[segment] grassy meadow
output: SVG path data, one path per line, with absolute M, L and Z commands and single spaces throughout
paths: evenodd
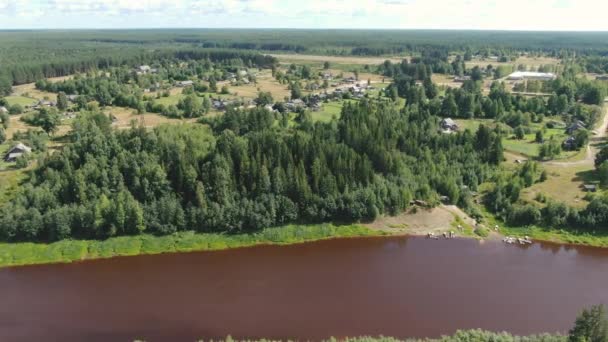
M 372 230 L 359 225 L 348 225 L 338 226 L 331 224 L 320 224 L 318 225 L 291 225 L 273 228 L 268 228 L 256 233 L 235 235 L 204 233 L 196 233 L 192 231 L 180 232 L 166 236 L 143 235 L 116 237 L 101 241 L 93 240 L 65 240 L 49 244 L 37 243 L 0 243 L 0 267 L 53 263 L 67 263 L 91 259 L 96 259 L 147 254 L 220 250 L 266 244 L 286 245 L 340 237 L 358 237 L 383 235 L 382 232 Z

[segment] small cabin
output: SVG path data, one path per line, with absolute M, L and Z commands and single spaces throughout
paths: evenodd
M 444 132 L 448 132 L 457 131 L 459 128 L 458 124 L 453 120 L 450 118 L 445 118 L 441 120 L 440 125 L 442 129 Z
M 185 80 L 187 81 L 180 81 L 176 83 L 176 86 L 180 87 L 184 87 L 191 86 L 195 83 L 194 82 L 190 80 Z
M 585 184 L 584 186 L 583 184 L 584 191 L 589 192 L 596 192 L 597 190 L 597 186 L 593 184 Z
M 18 158 L 27 153 L 31 153 L 32 149 L 29 147 L 21 143 L 19 143 L 10 149 L 9 149 L 4 158 L 3 158 L 5 162 L 13 162 L 17 160 Z
M 454 82 L 459 83 L 463 83 L 471 80 L 471 76 L 455 76 L 453 80 Z
M 563 149 L 568 150 L 572 150 L 576 149 L 576 139 L 572 136 L 571 136 L 567 138 L 562 144 Z
M 568 134 L 572 134 L 577 131 L 581 129 L 585 129 L 585 125 L 582 121 L 578 120 L 570 124 L 566 129 L 566 133 Z

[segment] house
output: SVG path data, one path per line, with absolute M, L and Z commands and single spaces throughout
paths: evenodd
M 326 80 L 332 80 L 333 78 L 333 77 L 332 73 L 324 73 L 323 75 L 323 79 Z
M 581 129 L 585 129 L 585 125 L 582 121 L 578 120 L 577 120 L 573 122 L 566 128 L 566 133 L 568 134 L 572 134 L 577 131 Z
M 142 65 L 137 68 L 140 73 L 145 74 L 149 73 L 151 71 L 151 67 L 147 65 Z
M 597 186 L 593 184 L 584 184 L 583 187 L 584 191 L 589 192 L 596 192 L 597 190 Z
M 507 76 L 507 79 L 512 81 L 531 80 L 547 81 L 556 79 L 556 75 L 552 73 L 531 72 L 525 71 L 517 71 Z
M 212 99 L 212 107 L 218 110 L 225 110 L 228 106 L 236 104 L 236 101 L 227 100 L 221 99 Z M 251 103 L 249 104 L 254 104 L 252 103 Z
M 576 139 L 572 136 L 571 136 L 567 138 L 562 144 L 563 149 L 568 150 L 573 150 L 577 148 Z
M 352 77 L 349 77 L 343 80 L 347 83 L 356 83 L 357 79 L 355 77 L 351 76 Z
M 0 106 L 0 113 L 7 113 L 9 112 L 7 108 L 3 106 Z
M 293 111 L 294 111 L 298 108 L 302 107 L 306 104 L 300 99 L 295 99 L 285 103 L 285 107 L 290 110 Z
M 178 81 L 176 84 L 176 86 L 180 87 L 184 87 L 191 86 L 195 83 L 194 82 L 190 80 L 185 80 L 187 81 Z
M 453 80 L 454 82 L 461 83 L 465 83 L 463 82 L 467 81 L 471 80 L 471 76 L 455 76 Z
M 213 100 L 212 103 L 212 105 L 215 109 L 220 110 L 224 109 L 225 105 L 224 105 L 223 101 L 219 100 Z
M 27 153 L 31 153 L 32 149 L 29 147 L 21 143 L 19 143 L 10 149 L 9 149 L 4 158 L 5 163 L 6 162 L 13 162 L 15 161 L 24 154 Z
M 52 101 L 45 100 L 41 100 L 31 108 L 38 109 L 44 107 L 52 107 L 56 106 L 56 103 Z
M 316 102 L 314 103 L 309 107 L 314 111 L 319 111 L 321 110 L 321 106 L 320 103 Z
M 455 121 L 450 118 L 444 118 L 440 123 L 440 125 L 444 133 L 450 133 L 453 131 L 457 131 L 459 128 Z
M 70 95 L 65 96 L 67 97 L 68 101 L 73 102 L 75 102 L 79 95 L 72 94 Z

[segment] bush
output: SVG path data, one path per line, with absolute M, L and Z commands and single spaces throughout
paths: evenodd
M 29 159 L 27 155 L 25 154 L 16 159 L 16 165 L 15 163 L 16 168 L 20 168 L 19 169 L 27 167 L 29 163 Z
M 509 210 L 507 214 L 507 222 L 512 225 L 518 226 L 533 225 L 539 223 L 541 219 L 541 213 L 539 209 L 532 205 L 513 205 Z
M 20 105 L 18 104 L 17 104 L 10 106 L 9 111 L 9 113 L 12 115 L 21 114 L 23 111 L 23 107 Z

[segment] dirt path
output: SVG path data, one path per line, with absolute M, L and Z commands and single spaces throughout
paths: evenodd
M 600 149 L 600 145 L 604 143 L 606 138 L 608 135 L 608 105 L 604 110 L 604 116 L 600 125 L 596 130 L 597 134 L 592 136 L 589 143 L 586 148 L 586 154 L 585 159 L 578 161 L 565 162 L 551 161 L 544 162 L 543 164 L 555 166 L 567 167 L 574 166 L 580 166 L 587 165 L 594 166 L 595 158 Z
M 476 226 L 476 220 L 472 218 L 455 205 L 441 205 L 430 209 L 418 207 L 412 208 L 407 212 L 396 216 L 382 217 L 371 223 L 365 224 L 369 228 L 388 232 L 392 234 L 401 235 L 413 235 L 424 236 L 430 233 L 437 235 L 441 235 L 445 232 L 454 231 L 457 220 L 463 223 L 465 227 L 471 230 Z

